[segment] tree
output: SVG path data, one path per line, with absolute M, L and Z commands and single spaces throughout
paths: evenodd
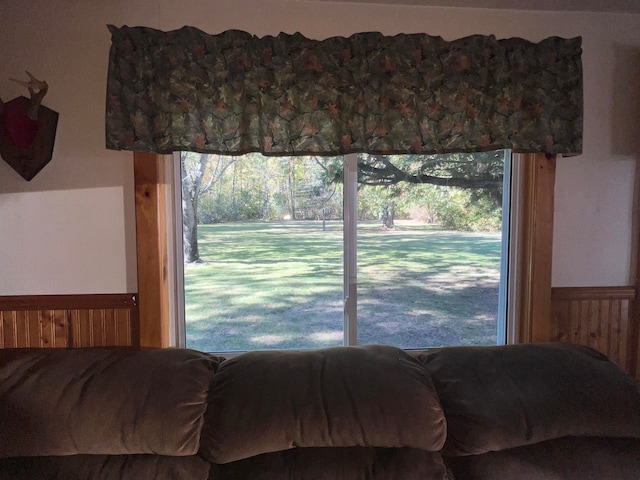
M 449 154 L 445 155 L 371 155 L 365 154 L 359 155 L 358 160 L 359 183 L 363 185 L 372 185 L 376 186 L 393 185 L 403 182 L 411 184 L 429 184 L 441 186 L 457 187 L 467 189 L 484 189 L 491 192 L 497 203 L 501 203 L 501 197 L 504 165 L 501 152 L 497 151 L 490 152 Z
M 236 157 L 203 154 L 184 152 L 181 155 L 181 176 L 183 220 L 183 244 L 184 262 L 189 263 L 202 261 L 199 254 L 197 229 L 198 223 L 198 203 L 200 196 L 209 191 L 220 180 L 226 169 L 236 161 Z
M 500 206 L 502 202 L 502 192 L 504 164 L 501 151 L 476 153 L 464 153 L 440 155 L 379 155 L 359 154 L 358 159 L 358 182 L 361 187 L 374 187 L 383 194 L 379 197 L 382 202 L 378 207 L 384 228 L 393 230 L 397 201 L 406 190 L 399 185 L 429 185 L 461 188 L 473 191 L 474 198 L 482 198 L 489 197 L 495 206 Z M 339 165 L 334 164 L 335 181 L 342 181 L 342 170 Z
M 300 185 L 296 195 L 302 199 L 305 206 L 305 210 L 309 210 L 310 215 L 306 215 L 307 218 L 318 218 L 322 219 L 322 227 L 324 232 L 326 229 L 326 224 L 327 216 L 332 214 L 336 210 L 331 203 L 338 189 L 338 182 L 327 182 L 326 167 L 323 157 L 311 156 L 313 157 L 305 157 L 304 170 L 304 183 Z
M 297 207 L 296 202 L 296 198 L 297 178 L 295 165 L 294 161 L 292 157 L 285 157 L 287 172 L 287 197 L 290 210 L 290 216 L 292 220 L 297 220 L 296 213 Z

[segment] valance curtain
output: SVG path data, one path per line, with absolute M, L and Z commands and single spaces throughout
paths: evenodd
M 422 154 L 480 151 L 507 148 L 522 152 L 574 155 L 582 151 L 582 82 L 581 39 L 548 38 L 536 44 L 519 38 L 499 40 L 492 36 L 476 35 L 452 41 L 424 34 L 404 34 L 389 36 L 371 32 L 313 41 L 300 34 L 258 37 L 235 29 L 212 36 L 192 27 L 166 32 L 144 27 L 109 27 L 112 35 L 106 101 L 106 148 L 161 153 L 177 151 L 235 154 L 257 151 L 268 155 L 341 154 L 360 152 L 375 154 L 411 153 Z

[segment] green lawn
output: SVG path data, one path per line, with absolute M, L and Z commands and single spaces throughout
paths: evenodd
M 326 231 L 322 230 L 322 222 L 300 221 L 230 223 L 199 226 L 199 245 L 203 263 L 185 265 L 185 291 L 187 347 L 208 351 L 228 351 L 258 349 L 315 348 L 342 344 L 343 287 L 342 270 L 342 235 L 340 222 L 328 222 Z M 378 223 L 360 224 L 358 232 L 358 337 L 359 343 L 383 343 L 409 348 L 433 347 L 449 344 L 495 344 L 499 273 L 500 235 L 492 233 L 469 233 L 441 231 L 433 226 L 399 221 L 397 231 L 382 231 Z

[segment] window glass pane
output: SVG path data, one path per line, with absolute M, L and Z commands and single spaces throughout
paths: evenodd
M 264 157 L 254 154 L 236 157 L 182 153 L 182 181 L 185 254 L 184 281 L 186 347 L 208 351 L 238 351 L 264 349 L 316 348 L 343 344 L 342 249 L 342 184 L 328 181 L 336 160 L 307 157 Z M 197 240 L 188 241 L 195 226 Z
M 509 239 L 502 217 L 508 218 L 508 202 L 500 203 L 508 195 L 508 177 L 505 173 L 505 151 L 445 156 L 350 156 L 351 173 L 345 176 L 343 157 L 265 157 L 255 153 L 237 157 L 183 153 L 181 159 L 182 222 L 183 226 L 185 346 L 201 350 L 219 352 L 264 349 L 307 349 L 344 344 L 344 311 L 357 328 L 348 342 L 364 344 L 377 343 L 416 348 L 469 344 L 476 345 L 503 343 L 505 305 L 498 305 L 504 299 L 505 265 L 500 264 Z M 343 238 L 345 218 L 357 220 L 357 248 L 350 252 Z M 351 258 L 355 276 L 345 283 L 343 264 Z M 351 281 L 357 285 L 347 296 L 343 288 Z M 347 198 L 351 199 L 343 205 L 343 191 L 356 192 Z M 351 191 L 342 181 L 351 181 Z
M 358 344 L 385 343 L 407 348 L 419 348 L 449 345 L 489 345 L 497 343 L 498 303 L 501 269 L 504 152 L 489 152 L 480 154 L 460 154 L 444 156 L 393 156 L 387 157 L 361 156 L 359 160 L 360 173 L 358 243 Z M 442 183 L 456 186 L 436 185 Z

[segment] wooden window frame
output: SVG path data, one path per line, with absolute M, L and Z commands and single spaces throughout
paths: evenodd
M 528 343 L 549 341 L 551 328 L 551 280 L 554 194 L 556 157 L 543 154 L 514 154 L 522 156 L 523 180 L 519 193 L 518 266 L 517 270 L 515 303 L 516 321 L 511 332 L 507 332 L 509 343 Z M 173 156 L 134 152 L 134 174 L 139 315 L 140 323 L 140 345 L 146 347 L 170 347 L 171 318 L 170 299 L 174 292 L 170 292 L 167 231 L 168 218 L 172 213 L 167 210 L 167 185 L 164 173 L 167 162 L 174 162 Z
M 521 204 L 518 238 L 518 270 L 515 282 L 516 320 L 511 343 L 537 343 L 551 341 L 551 308 L 554 199 L 556 164 L 556 157 L 543 154 L 522 154 L 523 177 L 518 194 Z
M 139 319 L 139 329 L 140 347 L 170 347 L 170 316 L 169 309 L 171 292 L 169 290 L 168 271 L 169 246 L 167 238 L 167 222 L 168 214 L 166 206 L 167 185 L 164 173 L 165 162 L 171 161 L 173 157 L 147 153 L 134 152 L 134 169 L 136 232 Z

